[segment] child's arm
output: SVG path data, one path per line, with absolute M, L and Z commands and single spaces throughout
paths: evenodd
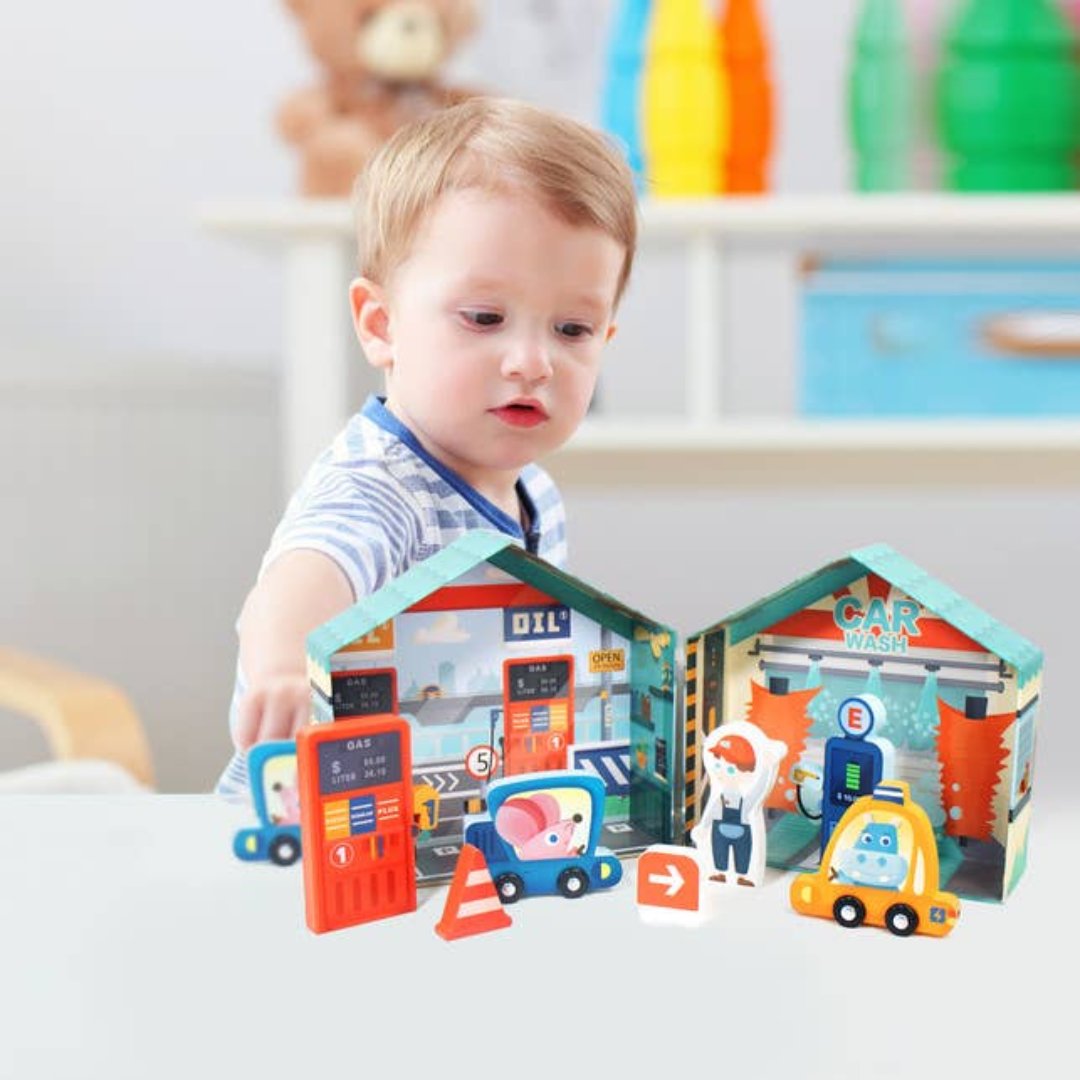
M 349 607 L 354 601 L 352 588 L 345 574 L 330 557 L 313 550 L 291 550 L 278 557 L 266 570 L 246 600 L 239 620 L 240 662 L 248 688 L 240 700 L 234 737 L 239 750 L 269 739 L 290 738 L 310 717 L 310 691 L 306 670 L 306 637 L 312 630 Z

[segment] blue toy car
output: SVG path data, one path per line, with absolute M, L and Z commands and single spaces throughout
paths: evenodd
M 281 740 L 257 745 L 248 752 L 247 765 L 253 803 L 259 822 L 258 826 L 237 831 L 233 844 L 234 854 L 243 861 L 269 861 L 280 866 L 289 866 L 301 857 L 301 839 L 295 741 Z
M 603 819 L 605 788 L 599 777 L 572 769 L 520 775 L 493 782 L 488 789 L 486 815 L 467 824 L 464 841 L 478 848 L 484 856 L 501 901 L 508 905 L 527 895 L 560 894 L 567 898 L 578 898 L 593 888 L 611 888 L 621 880 L 623 867 L 611 851 L 597 846 Z

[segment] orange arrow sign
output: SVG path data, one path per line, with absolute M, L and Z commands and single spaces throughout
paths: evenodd
M 699 910 L 700 868 L 695 854 L 692 849 L 670 845 L 653 845 L 640 856 L 637 875 L 637 901 L 639 905 L 695 912 Z

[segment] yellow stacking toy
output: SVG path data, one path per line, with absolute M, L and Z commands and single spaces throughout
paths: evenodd
M 643 132 L 646 152 L 648 192 L 660 196 L 709 196 L 724 190 L 723 161 L 727 148 L 730 126 L 730 103 L 723 63 L 720 28 L 706 0 L 656 0 L 646 51 L 643 87 Z

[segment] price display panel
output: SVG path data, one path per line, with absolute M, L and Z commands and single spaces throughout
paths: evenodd
M 309 928 L 320 933 L 415 910 L 416 898 L 410 728 L 402 718 L 385 714 L 302 728 L 297 734 L 297 757 L 301 796 L 301 823 L 306 917 Z
M 504 737 L 505 775 L 566 768 L 568 747 L 574 739 L 574 659 L 572 655 L 505 660 L 503 673 L 504 693 Z
M 332 690 L 332 705 L 334 720 L 340 720 L 355 717 L 397 713 L 398 706 L 395 668 L 332 672 L 331 676 Z

